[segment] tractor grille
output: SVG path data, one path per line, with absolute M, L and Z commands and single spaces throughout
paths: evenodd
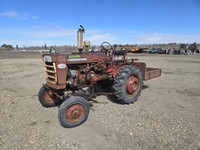
M 46 77 L 46 81 L 50 83 L 55 84 L 57 83 L 57 78 L 56 67 L 55 63 L 49 62 L 45 62 L 44 66 L 45 66 Z

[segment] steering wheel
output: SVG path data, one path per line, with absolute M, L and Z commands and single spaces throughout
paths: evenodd
M 110 51 L 111 49 L 112 53 L 114 49 L 113 48 L 110 43 L 106 42 L 104 42 L 101 44 L 101 48 L 106 52 Z

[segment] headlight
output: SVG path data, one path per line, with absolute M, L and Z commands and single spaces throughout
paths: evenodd
M 52 62 L 52 59 L 50 55 L 44 55 L 44 62 Z

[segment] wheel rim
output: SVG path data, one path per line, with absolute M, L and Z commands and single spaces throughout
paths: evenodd
M 126 83 L 126 91 L 129 97 L 133 97 L 136 96 L 140 88 L 140 84 L 138 75 L 134 74 L 132 74 L 128 79 Z
M 84 117 L 85 113 L 85 107 L 81 104 L 75 104 L 71 106 L 70 106 L 68 110 L 66 111 L 65 118 L 68 122 L 73 123 L 75 123 L 79 121 Z
M 58 101 L 58 99 L 50 90 L 46 90 L 48 91 L 45 91 L 44 96 L 44 100 L 48 103 L 54 103 Z

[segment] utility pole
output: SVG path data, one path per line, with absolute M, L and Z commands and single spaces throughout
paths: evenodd
M 16 33 L 15 36 L 15 50 L 19 49 L 18 48 L 18 46 L 16 42 Z

